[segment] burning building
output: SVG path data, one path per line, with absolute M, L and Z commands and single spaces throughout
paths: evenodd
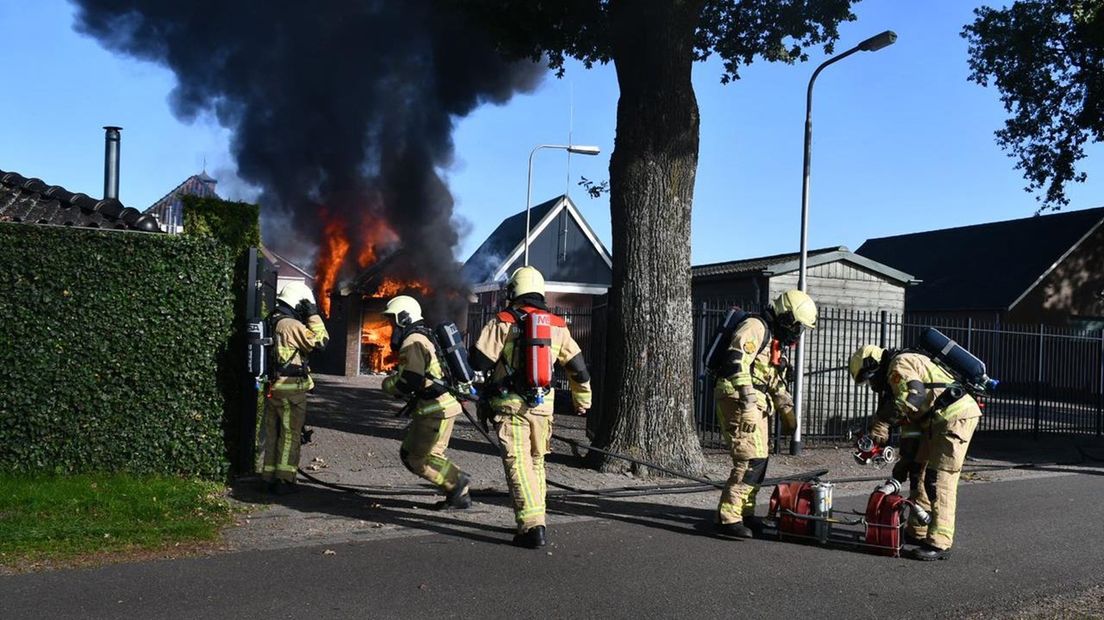
M 316 256 L 314 287 L 332 334 L 347 332 L 332 345 L 342 359 L 320 365 L 340 374 L 356 374 L 366 352 L 370 368 L 387 367 L 388 353 L 378 318 L 379 302 L 394 293 L 414 291 L 434 322 L 452 317 L 453 310 L 465 306 L 464 282 L 454 256 L 460 238 L 454 226 L 453 199 L 443 174 L 454 162 L 454 123 L 485 103 L 504 104 L 516 93 L 533 91 L 547 70 L 541 62 L 506 60 L 462 10 L 431 0 L 394 2 L 274 3 L 229 3 L 214 0 L 168 3 L 157 0 L 76 0 L 75 28 L 114 52 L 164 65 L 177 80 L 169 99 L 174 114 L 187 122 L 208 114 L 233 133 L 230 146 L 239 179 L 258 190 L 264 246 L 297 261 Z M 388 261 L 386 270 L 375 268 L 400 247 L 408 250 Z

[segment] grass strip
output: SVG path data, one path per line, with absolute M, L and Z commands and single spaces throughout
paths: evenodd
M 136 476 L 124 474 L 90 474 L 69 476 L 24 476 L 0 475 L 0 564 L 11 565 L 19 561 L 64 560 L 83 555 L 156 549 L 180 543 L 194 543 L 215 540 L 221 527 L 229 521 L 233 512 L 222 485 L 210 482 L 161 476 Z

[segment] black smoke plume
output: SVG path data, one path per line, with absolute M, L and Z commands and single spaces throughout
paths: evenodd
M 178 82 L 169 99 L 175 116 L 188 121 L 210 111 L 233 132 L 231 149 L 241 178 L 261 188 L 265 243 L 296 256 L 303 243 L 316 244 L 321 233 L 320 207 L 347 222 L 354 245 L 347 262 L 355 261 L 359 234 L 367 221 L 386 220 L 406 250 L 399 261 L 407 272 L 441 290 L 460 288 L 452 251 L 459 240 L 452 221 L 453 199 L 439 172 L 453 157 L 453 123 L 484 102 L 503 104 L 516 92 L 533 90 L 543 71 L 539 64 L 507 62 L 460 17 L 432 0 L 185 0 L 73 0 L 78 8 L 76 28 L 111 50 L 165 65 L 173 71 Z

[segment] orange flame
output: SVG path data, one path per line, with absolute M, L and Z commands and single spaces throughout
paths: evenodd
M 336 217 L 332 217 L 325 211 L 321 211 L 320 215 L 325 222 L 323 229 L 323 240 L 316 267 L 317 279 L 319 286 L 319 307 L 327 318 L 330 314 L 330 295 L 334 285 L 341 266 L 350 248 L 350 242 L 346 234 L 346 227 L 344 221 Z
M 389 320 L 381 315 L 377 315 L 365 318 L 362 324 L 361 336 L 362 350 L 361 354 L 363 362 L 371 372 L 384 372 L 390 369 L 397 363 L 397 359 L 391 349 L 390 342 L 392 329 Z

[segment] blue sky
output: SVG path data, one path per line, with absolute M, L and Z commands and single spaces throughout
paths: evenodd
M 855 7 L 859 20 L 842 26 L 839 51 L 887 28 L 899 33 L 897 44 L 875 53 L 860 53 L 829 68 L 818 78 L 814 99 L 814 139 L 809 247 L 844 245 L 856 249 L 866 238 L 1028 216 L 1038 207 L 1013 162 L 994 144 L 993 133 L 1006 118 L 997 91 L 967 82 L 966 43 L 958 34 L 980 2 L 969 0 L 866 0 Z M 123 125 L 121 199 L 129 206 L 144 208 L 203 167 L 219 179 L 223 196 L 249 199 L 249 189 L 236 180 L 228 149 L 229 133 L 207 117 L 187 125 L 173 118 L 166 100 L 175 78 L 164 68 L 113 55 L 72 30 L 72 7 L 62 0 L 0 0 L 0 58 L 5 59 L 4 94 L 0 99 L 0 167 L 96 196 L 102 192 L 102 125 Z M 693 259 L 696 264 L 798 250 L 804 86 L 823 53 L 815 50 L 809 63 L 791 66 L 760 63 L 744 69 L 740 81 L 722 86 L 717 59 L 695 66 L 694 80 L 701 111 L 701 147 L 694 206 Z M 596 180 L 608 179 L 608 158 L 614 142 L 617 89 L 613 67 L 584 68 L 572 63 L 564 80 L 548 76 L 534 94 L 517 97 L 505 106 L 488 106 L 457 122 L 455 163 L 445 171 L 454 193 L 464 238 L 457 255 L 464 260 L 505 216 L 524 208 L 527 157 L 533 145 L 567 141 L 573 92 L 575 143 L 601 146 L 600 157 L 571 157 L 569 182 L 566 155 L 548 150 L 537 154 L 534 178 L 534 203 L 568 189 L 600 236 L 610 242 L 608 200 L 590 198 L 575 184 L 581 175 Z M 1104 148 L 1096 145 L 1083 165 L 1091 179 L 1069 188 L 1070 209 L 1104 206 Z

